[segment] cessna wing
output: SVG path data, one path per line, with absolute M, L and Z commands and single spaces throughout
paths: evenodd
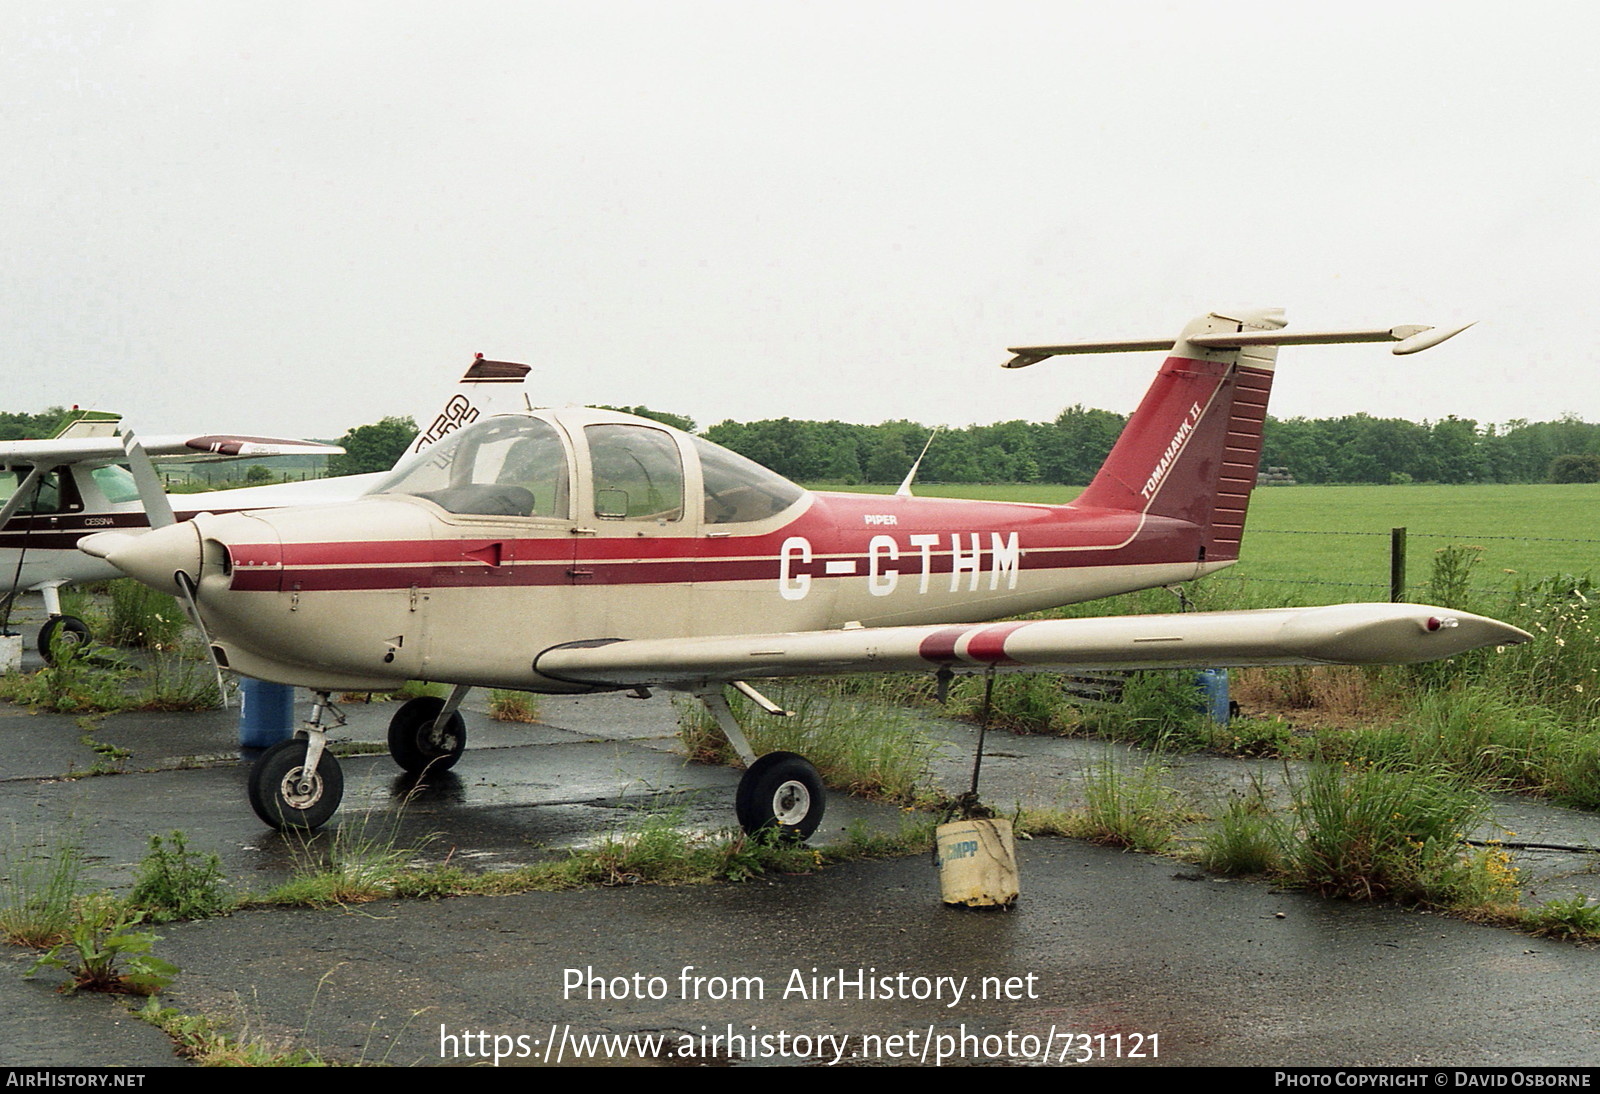
M 342 447 L 303 440 L 220 434 L 196 435 L 184 434 L 142 438 L 140 443 L 151 458 L 180 459 L 188 461 L 292 455 L 341 454 Z M 69 437 L 42 440 L 0 441 L 0 467 L 26 464 L 55 466 L 92 461 L 116 462 L 127 459 L 122 437 Z
M 534 671 L 552 678 L 599 687 L 653 686 L 687 688 L 754 678 L 877 672 L 950 670 L 965 672 L 1328 664 L 1386 664 L 1437 660 L 1482 647 L 1519 644 L 1532 637 L 1516 627 L 1474 614 L 1421 605 L 1375 603 L 1240 611 L 881 628 L 849 628 L 833 631 L 646 640 L 605 640 L 558 644 L 535 658 Z

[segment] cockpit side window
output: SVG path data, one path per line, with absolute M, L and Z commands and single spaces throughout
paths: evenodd
M 704 485 L 704 523 L 723 524 L 759 521 L 782 512 L 804 495 L 803 489 L 760 464 L 702 438 L 693 437 L 694 443 L 700 459 Z
M 47 515 L 82 510 L 82 502 L 69 474 L 63 467 L 42 474 L 37 483 L 37 493 L 30 487 L 30 497 L 22 502 L 19 513 L 35 515 Z M 0 505 L 4 505 L 20 487 L 32 469 L 24 466 L 0 470 Z
M 676 441 L 664 430 L 629 424 L 599 424 L 585 427 L 593 473 L 594 513 L 597 519 L 681 521 L 684 510 L 684 472 Z
M 394 472 L 370 492 L 374 494 L 402 494 L 424 498 L 452 513 L 468 515 L 570 518 L 571 512 L 568 463 L 563 444 L 554 426 L 537 418 L 507 416 L 488 419 L 455 432 Z

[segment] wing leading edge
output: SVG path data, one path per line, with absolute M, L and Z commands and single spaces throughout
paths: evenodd
M 852 628 L 823 632 L 570 643 L 549 648 L 535 658 L 532 668 L 543 676 L 572 683 L 616 687 L 650 685 L 681 688 L 751 678 L 950 669 L 963 672 L 1319 664 L 1387 664 L 1438 660 L 1481 647 L 1520 644 L 1532 637 L 1516 627 L 1482 616 L 1423 605 L 1377 603 L 1241 611 L 885 628 Z

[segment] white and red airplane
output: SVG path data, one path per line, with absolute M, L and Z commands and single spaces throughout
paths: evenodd
M 72 641 L 86 641 L 90 631 L 82 621 L 61 611 L 60 589 L 69 584 L 108 580 L 121 575 L 114 566 L 75 549 L 83 535 L 110 530 L 142 530 L 149 524 L 127 451 L 136 444 L 130 433 L 118 433 L 120 415 L 87 412 L 49 439 L 0 442 L 0 598 L 24 591 L 42 592 L 48 618 L 39 635 L 38 648 L 48 658 L 57 634 Z M 365 493 L 385 472 L 173 496 L 178 519 L 191 519 L 194 515 L 351 501 Z M 448 396 L 442 411 L 428 419 L 407 452 L 411 455 L 488 412 L 523 382 L 526 366 L 483 360 L 480 354 Z M 149 457 L 185 462 L 344 452 L 340 447 L 299 440 L 230 435 L 144 437 L 137 443 Z
M 660 687 L 699 695 L 748 766 L 736 798 L 741 824 L 809 836 L 823 815 L 823 785 L 809 762 L 788 752 L 755 757 L 724 700 L 728 684 L 761 701 L 746 679 L 871 671 L 992 672 L 1084 668 L 1412 662 L 1527 639 L 1523 631 L 1484 617 L 1420 605 L 1374 604 L 1257 611 L 990 623 L 979 622 L 1203 576 L 1235 563 L 1255 475 L 1277 345 L 1396 340 L 1395 352 L 1416 352 L 1457 333 L 1418 327 L 1289 335 L 1276 311 L 1208 315 L 1188 324 L 1092 484 L 1069 506 L 811 492 L 717 445 L 648 420 L 589 409 L 540 410 L 485 418 L 403 463 L 355 504 L 201 517 L 136 538 L 103 533 L 81 546 L 158 589 L 192 588 L 217 658 L 247 676 L 305 686 L 318 693 L 310 724 L 260 757 L 250 777 L 251 804 L 270 826 L 318 827 L 338 808 L 343 781 L 322 723 L 332 690 L 378 690 L 412 678 L 455 684 L 449 699 L 414 699 L 397 710 L 388 732 L 391 755 L 409 772 L 454 765 L 466 742 L 458 705 L 472 686 L 564 693 Z M 1169 346 L 1144 340 L 1016 349 L 1011 368 L 1060 354 Z

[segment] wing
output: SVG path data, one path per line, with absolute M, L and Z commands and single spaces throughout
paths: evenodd
M 964 672 L 1320 664 L 1387 664 L 1437 660 L 1482 647 L 1519 644 L 1532 637 L 1514 626 L 1468 613 L 1412 604 L 1347 604 L 1321 607 L 890 628 L 848 628 L 837 631 L 642 640 L 600 640 L 552 646 L 537 656 L 532 667 L 543 676 L 580 684 L 619 687 L 647 685 L 680 688 L 752 678 L 949 669 Z
M 195 460 L 286 455 L 341 454 L 342 447 L 303 440 L 219 434 L 205 435 L 170 435 L 142 439 L 141 444 L 152 458 Z M 121 437 L 68 437 L 46 440 L 0 441 L 0 465 L 43 465 L 56 466 L 84 462 L 118 462 L 126 459 Z

